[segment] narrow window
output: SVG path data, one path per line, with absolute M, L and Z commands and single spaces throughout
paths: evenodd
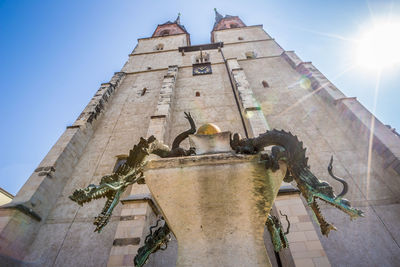
M 247 59 L 251 59 L 256 58 L 256 55 L 254 51 L 248 51 L 250 52 L 246 52 L 245 55 Z
M 195 96 L 198 97 L 200 97 L 200 92 L 196 92 Z
M 158 51 L 163 50 L 164 46 L 165 45 L 161 43 L 159 44 L 155 47 L 156 48 L 154 49 Z
M 151 70 L 152 68 L 151 67 L 147 67 L 147 70 Z
M 118 156 L 116 163 L 114 167 L 113 172 L 116 172 L 120 166 L 124 164 L 124 162 L 125 164 L 127 160 L 127 156 Z
M 243 37 L 238 37 L 238 40 L 243 40 Z
M 269 86 L 269 84 L 264 80 L 263 79 L 262 84 L 264 88 L 268 88 Z
M 142 91 L 141 96 L 144 96 L 146 94 L 147 88 L 143 88 Z

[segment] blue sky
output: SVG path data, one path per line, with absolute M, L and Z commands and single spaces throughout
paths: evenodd
M 108 82 L 113 73 L 120 70 L 135 46 L 138 38 L 149 37 L 157 25 L 176 18 L 178 12 L 182 13 L 181 22 L 191 34 L 192 44 L 208 43 L 214 20 L 214 6 L 223 14 L 238 15 L 248 25 L 263 24 L 266 31 L 286 50 L 294 50 L 305 61 L 310 61 L 340 89 L 348 96 L 355 96 L 384 123 L 400 129 L 400 121 L 398 101 L 400 93 L 400 65 L 382 71 L 379 88 L 374 109 L 374 94 L 378 71 L 359 67 L 352 67 L 356 61 L 354 40 L 370 25 L 373 19 L 387 16 L 400 17 L 400 3 L 391 1 L 248 1 L 136 1 L 132 0 L 94 1 L 46 1 L 0 0 L 0 90 L 1 94 L 0 169 L 0 186 L 13 194 L 17 192 L 68 125 L 72 124 L 94 94 L 102 82 Z M 400 30 L 392 34 L 399 35 Z

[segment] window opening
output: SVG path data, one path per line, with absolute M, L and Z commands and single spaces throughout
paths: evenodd
M 256 58 L 256 55 L 254 51 L 248 51 L 250 52 L 246 52 L 245 55 L 247 59 L 251 59 Z
M 163 50 L 164 46 L 165 45 L 161 43 L 157 45 L 155 49 L 156 50 L 158 51 Z
M 162 36 L 166 36 L 169 35 L 170 31 L 168 30 L 165 30 L 161 31 L 160 35 Z
M 264 80 L 263 79 L 262 84 L 264 88 L 268 88 L 269 86 L 269 84 Z
M 195 96 L 198 97 L 200 97 L 200 92 L 196 92 Z
M 147 88 L 143 88 L 142 91 L 141 96 L 144 96 L 146 94 Z

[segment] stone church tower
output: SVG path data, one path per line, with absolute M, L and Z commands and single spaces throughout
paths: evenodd
M 377 119 L 353 97 L 347 97 L 337 88 L 310 62 L 304 62 L 292 51 L 286 51 L 258 25 L 248 26 L 237 16 L 223 16 L 216 11 L 215 23 L 211 33 L 211 44 L 191 45 L 190 35 L 178 18 L 157 26 L 152 36 L 138 39 L 138 43 L 120 72 L 115 73 L 109 83 L 103 83 L 75 123 L 68 127 L 15 197 L 12 202 L 0 208 L 0 261 L 2 266 L 122 266 L 133 266 L 133 259 L 155 221 L 159 212 L 146 185 L 133 185 L 126 190 L 110 221 L 101 233 L 94 233 L 93 219 L 103 207 L 104 200 L 93 201 L 81 207 L 67 198 L 75 189 L 98 183 L 101 177 L 112 172 L 141 137 L 155 136 L 170 147 L 174 138 L 189 126 L 182 113 L 190 112 L 198 125 L 213 123 L 223 130 L 254 138 L 269 129 L 284 129 L 298 136 L 307 149 L 311 169 L 316 176 L 329 182 L 339 193 L 342 185 L 329 177 L 326 168 L 332 154 L 335 160 L 334 167 L 337 174 L 349 183 L 349 191 L 346 197 L 356 207 L 365 212 L 365 217 L 351 222 L 345 214 L 329 206 L 322 205 L 322 213 L 339 229 L 330 233 L 329 238 L 322 236 L 298 192 L 288 184 L 282 187 L 274 208 L 289 216 L 291 230 L 287 237 L 291 246 L 279 253 L 269 252 L 272 266 L 398 266 L 400 259 L 400 138 Z M 147 266 L 175 266 L 177 254 L 176 240 L 172 240 L 168 249 L 151 255 Z M 185 168 L 183 159 L 179 168 Z M 186 140 L 183 146 L 190 147 Z

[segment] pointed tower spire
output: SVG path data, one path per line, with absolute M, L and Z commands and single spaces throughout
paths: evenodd
M 168 21 L 162 24 L 159 24 L 152 35 L 152 37 L 161 37 L 174 35 L 181 34 L 186 34 L 187 36 L 187 44 L 190 45 L 190 36 L 186 29 L 185 28 L 183 24 L 182 26 L 180 19 L 181 13 L 178 13 L 178 15 L 174 21 Z
M 181 13 L 179 12 L 177 17 L 175 21 L 175 23 L 180 24 L 180 19 Z
M 246 27 L 246 26 L 241 19 L 237 16 L 228 15 L 223 16 L 218 12 L 216 8 L 214 8 L 215 14 L 215 21 L 212 32 L 220 30 L 235 28 L 237 28 Z M 211 39 L 212 42 L 214 42 L 214 34 L 212 34 Z
M 214 8 L 215 14 L 215 21 L 216 25 L 222 18 L 223 20 L 223 16 L 218 12 L 216 8 Z

